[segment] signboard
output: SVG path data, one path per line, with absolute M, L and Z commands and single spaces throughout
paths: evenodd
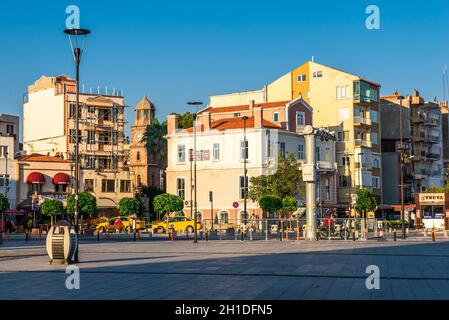
M 236 210 L 239 206 L 239 203 L 238 202 L 235 202 L 234 201 L 233 206 Z
M 443 193 L 420 193 L 419 196 L 419 201 L 420 203 L 424 202 L 425 203 L 429 203 L 444 202 L 445 198 L 445 194 Z
M 375 213 L 373 212 L 368 212 L 367 217 L 370 218 L 374 218 L 375 217 Z

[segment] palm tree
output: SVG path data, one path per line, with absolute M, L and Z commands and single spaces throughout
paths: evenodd
M 166 122 L 162 123 L 162 124 L 155 118 L 154 122 L 150 125 L 147 126 L 144 137 L 144 141 L 150 158 L 154 164 L 165 166 L 166 162 L 167 154 L 167 142 L 165 136 L 167 133 L 167 127 Z

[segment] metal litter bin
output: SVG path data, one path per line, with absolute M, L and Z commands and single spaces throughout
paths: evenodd
M 47 252 L 50 258 L 49 264 L 72 264 L 74 256 L 78 243 L 78 238 L 74 228 L 68 221 L 62 221 L 55 224 L 48 232 L 46 242 L 46 246 Z

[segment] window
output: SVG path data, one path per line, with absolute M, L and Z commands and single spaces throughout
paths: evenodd
M 373 144 L 378 144 L 378 133 L 374 132 L 372 132 L 371 135 L 371 140 Z
M 140 120 L 142 116 L 141 115 L 142 110 L 137 110 L 137 120 Z
M 1 175 L 0 176 L 0 187 L 8 187 L 10 182 L 9 183 L 10 179 L 10 176 L 8 175 L 3 175 L 5 174 Z
M 88 130 L 87 133 L 87 144 L 91 144 L 89 145 L 95 144 L 95 131 L 91 130 Z
M 348 98 L 349 88 L 350 87 L 346 85 L 344 86 L 337 86 L 336 89 L 336 93 L 337 99 L 344 99 Z
M 29 185 L 28 186 L 28 191 L 31 193 L 36 193 L 34 192 L 41 193 L 42 187 L 42 185 L 40 184 L 31 184 Z
M 214 143 L 213 146 L 213 160 L 215 161 L 219 161 L 220 159 L 220 144 L 218 143 Z
M 140 189 L 142 186 L 142 179 L 141 175 L 138 175 L 137 178 L 137 187 Z
M 148 120 L 149 118 L 149 110 L 144 110 L 144 120 Z
M 76 130 L 74 129 L 70 129 L 69 134 L 70 135 L 69 138 L 69 142 L 72 143 L 76 143 Z M 81 131 L 78 131 L 78 142 L 81 142 Z
M 234 113 L 234 117 L 239 117 L 242 115 L 239 113 Z
M 371 121 L 374 123 L 378 123 L 378 112 L 373 110 L 370 111 Z
M 376 176 L 373 176 L 372 179 L 372 184 L 373 188 L 378 189 L 380 189 L 380 177 Z
M 351 185 L 351 183 L 350 176 L 339 176 L 339 186 L 342 187 L 350 187 Z
M 99 139 L 98 143 L 103 145 L 107 145 L 110 144 L 111 140 L 111 132 L 109 131 L 105 131 L 103 132 L 99 132 Z
M 130 193 L 131 191 L 131 181 L 129 180 L 121 180 L 120 183 L 120 192 L 123 193 Z
M 274 122 L 278 122 L 279 120 L 279 116 L 278 112 L 275 112 L 273 115 L 273 120 Z
M 0 158 L 7 158 L 8 152 L 8 146 L 0 146 Z
M 185 145 L 178 145 L 178 149 L 177 147 L 178 152 L 177 157 L 178 163 L 184 163 L 186 158 L 185 149 Z
M 185 198 L 185 179 L 183 178 L 178 178 L 177 181 L 177 195 L 184 200 Z
M 85 179 L 84 182 L 84 191 L 87 192 L 94 192 L 94 180 L 92 179 Z
M 138 151 L 136 155 L 136 160 L 139 161 L 141 160 L 141 155 L 139 151 Z
M 297 160 L 303 160 L 305 159 L 304 154 L 304 146 L 303 144 L 299 144 L 298 147 L 298 151 Z
M 325 181 L 325 190 L 326 200 L 329 201 L 331 200 L 331 178 L 327 178 Z
M 63 184 L 56 184 L 55 187 L 55 192 L 59 193 L 63 193 L 66 192 L 67 188 L 67 185 Z
M 247 175 L 246 180 L 245 182 L 245 176 L 240 176 L 239 179 L 239 197 L 240 199 L 244 199 L 245 198 L 245 194 L 247 194 L 248 190 L 248 182 L 249 180 Z
M 240 144 L 240 159 L 243 160 L 247 160 L 249 155 L 249 142 L 247 141 L 241 141 Z
M 219 214 L 220 223 L 228 224 L 229 222 L 229 213 L 226 211 L 221 211 Z
M 304 126 L 305 124 L 305 113 L 303 112 L 297 111 L 296 114 L 296 125 L 299 126 Z
M 380 168 L 380 161 L 379 156 L 374 156 L 373 165 L 374 168 Z
M 319 78 L 323 77 L 323 72 L 321 71 L 316 71 L 318 72 L 313 72 L 313 78 Z
M 316 148 L 316 161 L 321 161 L 320 158 L 320 148 L 318 145 Z
M 305 82 L 306 80 L 306 74 L 301 74 L 303 75 L 298 75 L 297 80 L 297 82 Z
M 280 158 L 285 159 L 286 157 L 286 146 L 285 142 L 278 142 L 279 156 Z
M 9 124 L 6 125 L 6 129 L 7 135 L 9 135 L 10 136 L 14 134 L 14 126 Z
M 348 156 L 344 156 L 341 158 L 341 162 L 343 166 L 350 165 L 350 158 Z
M 71 119 L 75 118 L 76 108 L 76 103 L 72 102 L 69 105 L 69 118 Z
M 102 192 L 105 193 L 114 193 L 115 191 L 115 180 L 105 179 L 103 179 L 102 182 Z

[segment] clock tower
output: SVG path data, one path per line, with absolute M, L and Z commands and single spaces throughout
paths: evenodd
M 140 189 L 143 186 L 152 186 L 160 188 L 160 177 L 161 173 L 154 170 L 153 165 L 151 162 L 151 158 L 148 154 L 144 139 L 145 133 L 147 126 L 153 124 L 155 119 L 155 112 L 156 110 L 154 104 L 145 96 L 136 106 L 134 114 L 134 124 L 131 128 L 132 138 L 130 150 L 130 164 L 129 166 L 134 175 L 134 185 L 136 189 Z

